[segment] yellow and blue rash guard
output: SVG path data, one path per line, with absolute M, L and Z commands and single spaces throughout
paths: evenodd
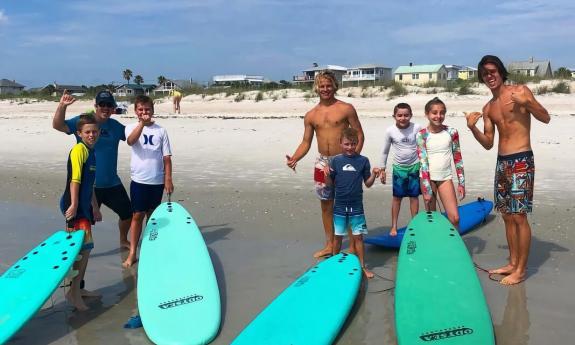
M 94 222 L 91 202 L 96 173 L 96 158 L 93 149 L 89 149 L 82 141 L 73 147 L 69 154 L 67 165 L 67 178 L 65 191 L 61 198 L 60 205 L 63 214 L 71 204 L 70 183 L 73 182 L 80 184 L 78 200 L 78 206 L 75 219 L 87 218 L 93 224 Z

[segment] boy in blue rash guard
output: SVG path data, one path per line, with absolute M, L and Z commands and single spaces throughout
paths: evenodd
M 342 132 L 340 142 L 342 153 L 334 157 L 330 165 L 323 168 L 326 179 L 326 184 L 335 186 L 334 214 L 333 218 L 335 238 L 333 251 L 334 255 L 340 252 L 343 237 L 346 233 L 347 229 L 351 228 L 352 235 L 350 247 L 355 249 L 354 254 L 358 256 L 364 273 L 367 278 L 371 278 L 375 275 L 365 267 L 364 254 L 363 235 L 367 234 L 367 227 L 363 207 L 363 197 L 362 182 L 368 188 L 372 186 L 380 171 L 377 167 L 371 171 L 369 160 L 355 151 L 358 141 L 358 133 L 356 129 L 346 127 Z
M 90 294 L 81 291 L 81 285 L 86 269 L 90 252 L 94 247 L 92 238 L 91 225 L 102 219 L 97 201 L 93 192 L 96 172 L 96 161 L 94 153 L 94 146 L 98 139 L 100 132 L 98 125 L 94 117 L 90 115 L 80 115 L 77 124 L 77 134 L 81 140 L 70 151 L 67 164 L 67 181 L 65 191 L 60 200 L 60 208 L 67 221 L 67 231 L 85 231 L 84 242 L 80 253 L 82 257 L 80 261 L 74 263 L 74 269 L 78 271 L 78 275 L 72 279 L 70 291 L 65 295 L 69 302 L 80 311 L 88 310 L 81 297 Z

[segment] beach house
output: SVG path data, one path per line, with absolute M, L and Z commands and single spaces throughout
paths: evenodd
M 4 79 L 0 79 L 0 95 L 13 94 L 18 94 L 22 92 L 25 86 L 18 83 L 13 80 Z
M 348 70 L 346 72 L 342 77 L 342 83 L 350 82 L 354 82 L 358 84 L 358 86 L 360 82 L 370 82 L 374 83 L 378 81 L 393 80 L 392 72 L 392 68 L 381 65 L 371 64 L 366 64 L 346 69 Z
M 302 70 L 302 75 L 293 76 L 293 82 L 297 84 L 313 84 L 316 74 L 324 70 L 328 70 L 332 71 L 335 75 L 340 86 L 343 80 L 343 76 L 347 73 L 348 68 L 342 66 L 334 65 L 319 65 L 314 63 L 312 68 Z
M 445 65 L 445 67 L 447 71 L 447 80 L 449 81 L 453 81 L 459 79 L 459 72 L 463 67 L 464 66 L 456 65 Z
M 468 66 L 465 66 L 460 69 L 458 73 L 458 78 L 464 80 L 469 80 L 477 77 L 477 68 L 472 67 Z
M 142 95 L 150 95 L 157 86 L 153 84 L 124 84 L 117 87 L 114 92 L 116 96 L 125 97 L 135 96 Z
M 153 91 L 154 96 L 159 94 L 164 95 L 168 94 L 173 90 L 182 91 L 191 89 L 194 85 L 192 79 L 183 80 L 167 79 L 156 87 Z
M 214 85 L 251 85 L 258 86 L 264 83 L 264 76 L 239 74 L 237 75 L 219 75 L 213 76 L 212 81 Z
M 395 70 L 394 75 L 395 81 L 405 84 L 421 85 L 429 82 L 444 83 L 447 81 L 447 70 L 444 64 L 424 65 L 414 65 L 411 63 L 407 66 L 400 66 Z
M 507 69 L 509 73 L 514 74 L 520 74 L 528 76 L 535 76 L 546 79 L 550 79 L 553 75 L 551 67 L 551 64 L 549 60 L 535 61 L 533 57 L 530 57 L 530 59 L 526 61 L 515 61 L 511 62 L 507 65 Z
M 42 88 L 41 91 L 45 93 L 50 94 L 54 96 L 62 95 L 65 90 L 69 93 L 75 96 L 83 96 L 88 90 L 86 86 L 70 85 L 58 84 L 55 82 L 52 84 L 50 84 Z

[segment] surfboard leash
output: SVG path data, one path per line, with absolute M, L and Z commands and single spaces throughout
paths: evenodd
M 493 281 L 498 282 L 502 281 L 501 280 L 501 279 L 494 278 L 493 275 L 495 275 L 495 273 L 490 273 L 489 270 L 486 269 L 482 267 L 475 262 L 473 262 L 476 269 L 478 269 L 478 270 L 488 274 L 488 278 Z
M 395 284 L 394 286 L 387 288 L 379 290 L 373 291 L 367 291 L 367 293 L 371 293 L 373 294 L 377 293 L 381 293 L 393 290 L 394 288 L 395 290 Z M 395 283 L 395 281 L 391 279 L 385 277 L 373 271 L 372 272 L 374 275 L 375 276 L 383 280 Z

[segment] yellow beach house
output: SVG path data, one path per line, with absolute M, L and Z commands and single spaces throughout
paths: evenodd
M 448 72 L 444 64 L 424 65 L 414 65 L 411 63 L 407 66 L 400 66 L 395 70 L 394 75 L 395 81 L 405 84 L 420 85 L 430 82 L 443 83 L 447 81 Z

